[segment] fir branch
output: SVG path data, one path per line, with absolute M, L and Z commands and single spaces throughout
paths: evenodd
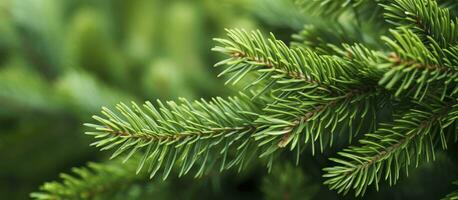
M 427 102 L 431 104 L 417 103 L 418 107 L 410 110 L 401 116 L 396 117 L 393 123 L 385 124 L 374 133 L 368 134 L 359 142 L 364 146 L 358 147 L 350 147 L 338 153 L 341 158 L 331 158 L 330 160 L 337 164 L 336 166 L 325 168 L 325 184 L 329 185 L 331 189 L 346 193 L 351 190 L 355 190 L 356 196 L 363 195 L 369 185 L 374 184 L 378 191 L 379 183 L 382 179 L 388 180 L 391 185 L 395 184 L 399 178 L 402 170 L 408 175 L 410 165 L 418 166 L 423 160 L 430 161 L 435 159 L 436 142 L 441 140 L 442 148 L 447 148 L 446 139 L 449 134 L 453 134 L 454 130 L 445 131 L 453 124 L 456 123 L 455 119 L 450 122 L 450 117 L 455 118 L 456 108 L 456 100 L 451 100 L 447 103 L 442 103 L 438 98 L 433 102 Z
M 368 48 L 362 44 L 357 43 L 352 45 L 346 44 L 342 44 L 342 47 L 333 46 L 334 51 L 342 58 L 348 60 L 352 64 L 354 68 L 358 68 L 360 75 L 358 78 L 362 80 L 362 82 L 373 85 L 374 81 L 377 82 L 383 75 L 386 71 L 382 68 L 380 66 L 381 63 L 385 63 L 387 59 L 386 52 L 377 51 Z
M 361 146 L 351 146 L 338 153 L 339 158 L 330 158 L 337 166 L 325 168 L 325 183 L 332 189 L 345 193 L 354 190 L 357 196 L 363 195 L 369 186 L 374 185 L 378 189 L 380 180 L 385 179 L 391 185 L 398 181 L 402 173 L 408 174 L 411 167 L 417 167 L 421 162 L 434 160 L 439 143 L 444 150 L 452 139 L 457 141 L 458 107 L 456 96 L 458 92 L 458 33 L 456 27 L 457 22 L 446 8 L 440 8 L 436 2 L 431 0 L 394 0 L 392 4 L 382 0 L 365 1 L 359 0 L 318 1 L 302 0 L 306 8 L 313 8 L 321 15 L 329 15 L 334 26 L 310 26 L 294 37 L 302 42 L 288 46 L 272 34 L 267 38 L 258 31 L 248 32 L 239 29 L 227 30 L 228 39 L 214 39 L 220 44 L 212 49 L 229 57 L 214 66 L 225 66 L 220 75 L 230 75 L 226 83 L 236 84 L 250 74 L 256 78 L 246 87 L 255 87 L 257 92 L 250 101 L 246 97 L 225 99 L 219 98 L 190 102 L 182 99 L 180 104 L 173 102 L 163 103 L 159 101 L 156 106 L 148 102 L 141 107 L 134 103 L 130 106 L 121 103 L 116 107 L 117 112 L 103 107 L 102 117 L 94 116 L 96 124 L 85 124 L 94 130 L 86 133 L 94 136 L 96 141 L 92 145 L 104 150 L 114 149 L 112 158 L 125 154 L 124 162 L 129 161 L 129 168 L 119 174 L 103 167 L 75 170 L 80 177 L 63 176 L 64 183 L 45 184 L 41 193 L 34 193 L 33 197 L 41 199 L 57 199 L 61 197 L 84 195 L 79 198 L 95 196 L 101 191 L 118 187 L 118 181 L 126 177 L 127 173 L 142 172 L 152 177 L 161 171 L 163 179 L 167 178 L 173 168 L 177 168 L 181 177 L 195 169 L 195 176 L 203 176 L 213 164 L 219 164 L 221 170 L 238 166 L 241 170 L 254 155 L 270 156 L 268 167 L 272 166 L 274 152 L 286 147 L 297 151 L 297 161 L 306 145 L 311 145 L 313 155 L 318 144 L 322 153 L 327 146 L 333 145 L 342 134 L 348 136 L 349 143 L 359 132 L 369 132 L 359 142 Z M 378 17 L 380 2 L 384 3 L 386 19 L 397 26 L 391 33 L 392 37 L 383 37 L 382 41 L 388 46 L 389 50 L 382 48 L 375 50 L 368 48 L 367 35 L 348 36 L 344 38 L 332 28 L 346 25 L 337 20 L 347 17 L 357 22 L 350 30 L 363 33 L 362 24 Z M 380 124 L 379 115 L 391 114 L 390 104 L 395 104 L 397 114 L 392 122 Z M 99 180 L 97 175 L 113 172 L 114 176 Z M 361 44 L 348 45 L 341 42 L 365 42 Z
M 105 150 L 117 148 L 112 157 L 116 157 L 122 153 L 129 151 L 125 159 L 126 160 L 138 151 L 144 152 L 144 158 L 139 162 L 137 173 L 149 162 L 148 172 L 152 178 L 161 168 L 163 172 L 163 178 L 166 178 L 175 164 L 180 168 L 180 176 L 189 172 L 193 166 L 199 163 L 200 167 L 195 176 L 203 175 L 209 161 L 221 160 L 221 170 L 237 165 L 242 166 L 248 155 L 256 151 L 250 142 L 251 134 L 257 129 L 254 123 L 257 108 L 253 103 L 237 98 L 230 98 L 226 100 L 221 98 L 216 98 L 209 102 L 202 100 L 191 103 L 183 99 L 181 105 L 168 101 L 166 106 L 160 101 L 157 108 L 148 102 L 141 108 L 133 102 L 131 108 L 122 103 L 117 106 L 118 113 L 113 112 L 105 107 L 102 112 L 105 118 L 94 116 L 99 124 L 86 124 L 97 131 L 86 133 L 94 136 L 97 140 L 93 145 Z M 240 152 L 234 156 L 227 154 L 236 148 Z
M 43 200 L 94 199 L 111 199 L 118 194 L 133 186 L 137 182 L 146 184 L 147 176 L 135 175 L 136 167 L 134 164 L 122 164 L 121 160 L 116 160 L 110 161 L 103 163 L 89 163 L 86 167 L 76 168 L 72 169 L 73 174 L 61 174 L 62 182 L 48 182 L 41 186 L 40 192 L 35 192 L 31 194 L 32 198 Z M 138 156 L 132 159 L 134 160 L 138 160 Z
M 435 90 L 440 89 L 442 93 L 442 97 L 453 94 L 455 89 L 454 86 L 458 80 L 458 70 L 456 60 L 456 52 L 449 51 L 445 51 L 437 47 L 428 48 L 420 39 L 417 35 L 407 29 L 400 28 L 400 30 L 391 30 L 394 39 L 383 37 L 383 38 L 393 51 L 387 58 L 388 63 L 379 66 L 380 69 L 386 69 L 387 71 L 378 83 L 384 86 L 389 90 L 394 89 L 397 96 L 407 91 L 412 91 L 414 98 L 421 100 L 432 88 Z M 447 88 L 453 88 L 452 92 Z M 438 85 L 438 87 L 432 87 L 433 85 Z
M 345 133 L 349 141 L 362 130 L 362 126 L 367 120 L 372 121 L 376 121 L 375 113 L 380 107 L 379 101 L 387 97 L 375 88 L 371 87 L 368 88 L 352 90 L 340 96 L 332 96 L 311 98 L 311 96 L 305 95 L 294 95 L 282 97 L 275 102 L 264 109 L 265 113 L 259 117 L 258 121 L 262 130 L 254 135 L 255 139 L 261 141 L 260 145 L 266 145 L 270 146 L 268 151 L 260 156 L 268 155 L 268 153 L 273 152 L 278 148 L 283 148 L 290 144 L 290 149 L 300 151 L 303 142 L 306 145 L 311 144 L 312 154 L 315 154 L 315 143 L 318 143 L 322 153 L 327 145 L 331 146 L 341 133 Z M 371 130 L 375 128 L 375 124 L 369 122 L 367 129 Z
M 451 16 L 448 9 L 439 7 L 435 0 L 394 0 L 393 3 L 384 5 L 383 6 L 386 12 L 385 14 L 386 20 L 399 28 L 407 28 L 424 37 L 420 37 L 423 41 L 427 41 L 427 37 L 433 38 L 441 47 L 445 48 L 456 45 L 458 41 L 458 29 L 457 27 L 458 19 Z
M 341 130 L 350 129 L 349 140 L 360 130 L 363 119 L 358 124 L 356 117 L 361 114 L 361 120 L 370 115 L 374 122 L 373 114 L 368 114 L 368 111 L 375 112 L 378 105 L 374 97 L 378 94 L 377 87 L 372 87 L 374 80 L 369 80 L 376 75 L 380 76 L 375 65 L 366 63 L 377 61 L 379 55 L 362 47 L 353 49 L 354 59 L 343 59 L 335 56 L 319 55 L 307 49 L 290 49 L 281 41 L 274 38 L 264 39 L 259 32 L 248 33 L 240 30 L 228 30 L 229 40 L 217 39 L 225 47 L 218 47 L 214 49 L 231 56 L 230 58 L 217 64 L 218 66 L 224 64 L 230 65 L 223 73 L 232 72 L 233 76 L 229 80 L 239 80 L 250 71 L 261 71 L 260 79 L 270 79 L 279 85 L 269 91 L 282 91 L 278 94 L 273 95 L 277 98 L 264 109 L 265 113 L 259 116 L 258 121 L 262 130 L 253 135 L 259 141 L 261 146 L 267 146 L 267 150 L 262 152 L 261 156 L 269 155 L 280 147 L 284 147 L 291 142 L 291 149 L 298 147 L 298 141 L 312 142 L 312 152 L 315 152 L 314 143 L 319 140 L 322 152 L 325 144 L 332 144 L 333 134 L 338 126 Z M 318 127 L 318 132 L 312 129 L 322 122 L 323 126 Z M 356 130 L 352 130 L 352 126 L 357 126 Z M 383 99 L 384 95 L 377 97 Z M 336 108 L 338 112 L 331 110 Z
M 271 80 L 267 85 L 278 84 L 277 88 L 285 86 L 287 91 L 298 90 L 302 90 L 305 88 L 315 88 L 319 87 L 323 90 L 330 90 L 331 86 L 339 84 L 341 88 L 343 82 L 354 84 L 359 83 L 353 78 L 358 73 L 358 69 L 353 68 L 344 60 L 337 57 L 323 55 L 319 55 L 311 50 L 299 48 L 291 49 L 280 40 L 276 40 L 272 34 L 270 38 L 265 39 L 259 31 L 248 33 L 243 30 L 227 30 L 229 39 L 214 39 L 224 46 L 218 46 L 212 49 L 230 56 L 231 57 L 214 65 L 216 66 L 228 65 L 228 67 L 219 75 L 232 74 L 226 83 L 232 82 L 234 84 L 241 80 L 244 76 L 250 72 L 259 72 L 258 79 L 251 83 L 250 86 L 258 84 L 265 80 Z

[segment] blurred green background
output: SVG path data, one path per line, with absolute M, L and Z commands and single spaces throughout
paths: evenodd
M 107 156 L 90 147 L 90 137 L 84 135 L 82 123 L 90 121 L 91 115 L 98 112 L 101 106 L 109 106 L 122 101 L 134 101 L 139 102 L 156 99 L 197 98 L 231 94 L 231 90 L 223 86 L 223 81 L 216 78 L 217 71 L 211 66 L 219 60 L 218 55 L 209 51 L 213 45 L 212 38 L 224 36 L 224 27 L 254 29 L 259 27 L 258 19 L 263 16 L 252 13 L 249 9 L 256 2 L 248 0 L 161 0 L 0 0 L 0 199 L 27 199 L 30 192 L 35 191 L 42 182 L 58 179 L 59 172 L 68 172 L 71 167 L 84 165 L 88 161 L 102 160 Z

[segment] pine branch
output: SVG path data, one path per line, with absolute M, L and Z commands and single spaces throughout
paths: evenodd
M 336 166 L 325 168 L 326 183 L 332 189 L 345 193 L 355 189 L 356 196 L 363 195 L 369 186 L 374 185 L 378 189 L 380 180 L 387 180 L 390 185 L 395 184 L 403 173 L 408 175 L 410 168 L 435 159 L 435 150 L 446 149 L 449 142 L 458 139 L 458 105 L 456 95 L 458 91 L 458 53 L 456 20 L 452 17 L 447 9 L 441 8 L 433 0 L 395 0 L 390 4 L 386 1 L 341 0 L 337 1 L 304 1 L 311 7 L 335 21 L 331 24 L 345 26 L 338 19 L 349 19 L 356 21 L 357 32 L 361 32 L 364 23 L 376 19 L 380 2 L 385 3 L 386 19 L 397 26 L 391 33 L 393 37 L 383 37 L 383 41 L 389 48 L 370 49 L 363 34 L 342 39 L 332 28 L 323 26 L 307 29 L 295 37 L 301 40 L 301 44 L 295 43 L 290 47 L 272 35 L 265 37 L 259 31 L 227 30 L 228 39 L 214 39 L 220 44 L 212 49 L 229 57 L 214 66 L 225 66 L 220 75 L 230 75 L 226 83 L 235 84 L 249 76 L 256 78 L 246 86 L 255 88 L 251 100 L 246 97 L 225 99 L 217 98 L 207 101 L 158 102 L 156 106 L 148 102 L 141 107 L 134 103 L 130 106 L 121 103 L 116 107 L 117 112 L 103 107 L 102 117 L 94 116 L 97 124 L 85 124 L 95 130 L 86 133 L 94 136 L 96 140 L 92 145 L 104 150 L 114 149 L 112 158 L 125 155 L 124 161 L 136 166 L 126 173 L 143 172 L 153 178 L 161 170 L 163 179 L 167 178 L 174 167 L 179 170 L 179 176 L 194 172 L 196 176 L 202 176 L 214 165 L 219 165 L 221 170 L 238 166 L 241 170 L 253 156 L 269 157 L 268 167 L 272 166 L 274 154 L 284 147 L 297 151 L 297 161 L 306 145 L 310 145 L 313 155 L 317 145 L 321 151 L 337 142 L 340 136 L 348 136 L 349 144 L 359 132 L 369 132 L 359 142 L 362 146 L 351 146 L 338 153 L 339 157 L 330 159 Z M 91 182 L 93 173 L 88 169 L 77 170 L 81 178 L 65 176 L 63 184 L 54 183 L 44 187 L 43 192 L 34 194 L 35 198 L 50 199 L 60 195 L 80 195 L 91 196 L 101 189 L 111 188 L 122 176 L 115 176 L 101 182 Z M 395 112 L 393 122 L 381 123 L 380 115 L 391 115 Z M 341 42 L 365 42 L 351 45 Z M 95 192 L 85 187 L 85 181 Z
M 358 78 L 368 85 L 376 85 L 379 80 L 387 71 L 379 66 L 387 61 L 387 57 L 385 52 L 375 51 L 366 47 L 365 45 L 356 43 L 352 45 L 346 44 L 342 44 L 342 47 L 333 46 L 334 51 L 342 58 L 348 60 L 352 64 L 354 68 L 359 68 L 360 75 Z
M 337 139 L 344 133 L 350 142 L 361 130 L 368 131 L 362 128 L 362 125 L 368 122 L 366 129 L 371 130 L 375 128 L 375 124 L 370 122 L 376 121 L 375 112 L 380 109 L 379 101 L 383 99 L 377 99 L 377 95 L 381 93 L 375 89 L 369 88 L 353 90 L 340 96 L 315 97 L 304 95 L 292 95 L 279 98 L 275 103 L 271 104 L 265 109 L 265 113 L 259 117 L 258 121 L 262 130 L 254 135 L 255 139 L 261 141 L 260 145 L 267 145 L 271 147 L 261 156 L 266 155 L 270 152 L 290 145 L 291 150 L 296 149 L 299 155 L 302 143 L 306 145 L 311 144 L 312 154 L 315 154 L 315 147 L 317 142 L 322 153 L 326 146 L 332 146 L 333 142 Z
M 394 0 L 393 3 L 384 5 L 383 6 L 386 12 L 385 14 L 386 20 L 399 28 L 407 28 L 420 35 L 422 35 L 421 39 L 425 42 L 429 36 L 436 41 L 437 41 L 438 45 L 445 48 L 456 45 L 458 41 L 458 29 L 457 27 L 458 19 L 451 16 L 448 9 L 439 7 L 435 0 Z
M 456 60 L 457 51 L 445 51 L 431 44 L 432 50 L 425 45 L 416 34 L 409 30 L 401 28 L 399 31 L 392 30 L 393 39 L 386 37 L 383 38 L 393 51 L 388 58 L 389 63 L 380 66 L 380 68 L 388 70 L 378 84 L 384 85 L 388 89 L 394 89 L 397 96 L 404 93 L 405 91 L 412 92 L 414 97 L 421 100 L 431 89 L 436 90 L 441 90 L 443 97 L 457 93 L 454 86 L 458 80 L 458 70 Z M 450 92 L 449 88 L 453 89 Z
M 99 125 L 89 125 L 99 131 L 89 133 L 99 140 L 92 144 L 104 150 L 118 147 L 113 156 L 129 151 L 126 160 L 137 151 L 143 151 L 145 156 L 139 163 L 137 173 L 149 162 L 148 171 L 152 177 L 161 169 L 165 180 L 174 166 L 180 169 L 180 176 L 186 174 L 196 165 L 200 165 L 195 176 L 201 176 L 210 162 L 221 162 L 220 170 L 238 166 L 240 170 L 248 158 L 260 152 L 261 157 L 270 156 L 269 167 L 272 166 L 273 153 L 280 148 L 290 145 L 291 150 L 296 149 L 298 160 L 302 149 L 302 140 L 306 144 L 311 144 L 313 154 L 318 141 L 322 153 L 326 145 L 332 146 L 337 131 L 346 132 L 350 142 L 368 120 L 370 125 L 365 132 L 375 129 L 377 121 L 376 114 L 390 101 L 390 95 L 376 85 L 377 80 L 390 90 L 406 71 L 403 67 L 408 66 L 418 70 L 440 73 L 454 72 L 453 60 L 444 59 L 440 62 L 435 58 L 436 54 L 424 45 L 415 34 L 406 30 L 401 33 L 393 30 L 394 40 L 384 38 L 398 57 L 388 56 L 383 53 L 370 50 L 362 45 L 345 45 L 341 48 L 333 47 L 341 57 L 318 54 L 306 48 L 290 48 L 272 36 L 266 39 L 258 32 L 249 33 L 238 30 L 228 30 L 229 39 L 215 39 L 224 47 L 215 47 L 214 50 L 229 55 L 229 58 L 217 64 L 229 66 L 220 74 L 232 74 L 228 81 L 235 84 L 251 72 L 259 76 L 250 86 L 267 84 L 261 91 L 266 92 L 273 98 L 256 105 L 248 101 L 215 99 L 210 102 L 199 101 L 192 104 L 184 100 L 181 106 L 169 101 L 166 106 L 159 102 L 159 109 L 147 102 L 142 110 L 134 103 L 131 108 L 121 103 L 117 108 L 122 117 L 105 108 L 102 112 L 106 118 L 95 117 Z M 345 165 L 324 169 L 329 172 L 326 176 L 331 178 L 326 182 L 331 188 L 346 192 L 352 187 L 357 188 L 357 195 L 363 194 L 367 186 L 375 181 L 377 188 L 379 178 L 383 172 L 393 185 L 398 178 L 400 169 L 396 168 L 396 175 L 391 174 L 392 168 L 385 172 L 377 167 L 381 165 L 391 166 L 391 159 L 408 167 L 411 162 L 405 160 L 414 155 L 434 156 L 434 145 L 430 142 L 440 138 L 445 149 L 447 140 L 441 131 L 454 122 L 456 117 L 437 117 L 433 114 L 412 109 L 411 112 L 380 129 L 374 134 L 368 134 L 366 139 L 360 142 L 368 146 L 350 148 L 339 154 L 363 165 L 351 169 L 353 173 L 342 173 L 342 169 L 348 162 L 341 159 L 332 159 L 336 162 Z M 419 83 L 440 82 L 457 74 L 451 73 L 447 78 L 432 76 L 427 80 L 419 79 Z M 360 180 L 370 168 L 377 175 L 371 179 Z M 410 85 L 404 79 L 397 92 L 408 89 Z M 442 99 L 450 98 L 448 91 L 445 87 Z M 436 118 L 446 126 L 435 127 Z M 427 149 L 423 151 L 417 151 L 418 147 L 411 144 L 418 144 Z M 418 119 L 432 120 L 431 124 L 419 122 Z M 411 86 L 418 91 L 424 89 L 421 85 Z M 376 140 L 381 140 L 378 146 L 369 146 L 377 144 Z M 406 131 L 405 135 L 395 131 Z M 451 55 L 455 52 L 442 52 Z M 412 153 L 406 156 L 402 152 Z M 352 163 L 350 167 L 358 166 Z M 358 179 L 358 184 L 352 185 Z
M 223 46 L 218 46 L 212 49 L 230 56 L 231 57 L 214 65 L 216 66 L 228 66 L 219 76 L 227 74 L 232 74 L 226 83 L 232 82 L 234 85 L 250 72 L 258 72 L 258 78 L 249 85 L 252 86 L 260 83 L 264 80 L 269 80 L 268 87 L 277 87 L 286 86 L 288 91 L 297 90 L 302 90 L 305 88 L 315 88 L 319 87 L 323 90 L 330 90 L 331 85 L 342 85 L 342 82 L 348 82 L 355 83 L 354 75 L 358 74 L 358 69 L 350 68 L 347 62 L 337 57 L 323 55 L 319 55 L 311 50 L 299 48 L 291 49 L 280 40 L 276 40 L 272 34 L 270 38 L 265 39 L 259 31 L 248 33 L 242 30 L 227 30 L 229 39 L 214 39 Z
M 116 113 L 104 108 L 102 112 L 105 118 L 94 116 L 98 124 L 87 124 L 87 126 L 94 128 L 96 132 L 86 132 L 90 135 L 94 135 L 97 141 L 91 144 L 104 150 L 117 148 L 112 157 L 116 157 L 122 153 L 128 151 L 125 161 L 139 150 L 144 153 L 144 158 L 139 162 L 137 173 L 149 162 L 148 171 L 152 178 L 161 168 L 163 172 L 163 179 L 167 177 L 175 164 L 180 170 L 180 176 L 186 174 L 196 165 L 200 166 L 195 176 L 203 175 L 208 164 L 217 160 L 221 161 L 221 170 L 237 165 L 242 168 L 244 163 L 256 150 L 252 143 L 251 135 L 256 129 L 254 122 L 257 115 L 257 108 L 253 103 L 237 98 L 230 98 L 226 100 L 221 98 L 216 98 L 209 102 L 203 100 L 190 103 L 182 98 L 180 106 L 174 102 L 167 102 L 166 106 L 160 101 L 157 108 L 147 101 L 141 108 L 134 103 L 129 107 L 124 104 L 118 104 Z M 235 150 L 239 151 L 235 156 L 230 153 Z
M 378 60 L 379 54 L 365 49 L 361 46 L 351 49 L 354 59 L 343 59 L 335 56 L 319 55 L 307 49 L 290 49 L 282 42 L 274 38 L 264 39 L 259 32 L 248 33 L 238 30 L 229 30 L 229 40 L 217 39 L 225 47 L 218 47 L 214 49 L 232 57 L 216 65 L 228 64 L 228 68 L 221 74 L 232 72 L 232 76 L 229 80 L 241 80 L 243 76 L 251 71 L 260 72 L 259 79 L 273 79 L 272 82 L 281 86 L 271 86 L 270 91 L 282 91 L 274 95 L 275 101 L 271 103 L 264 109 L 265 113 L 259 116 L 258 122 L 262 130 L 253 135 L 260 141 L 260 146 L 267 146 L 267 150 L 260 156 L 269 155 L 280 147 L 284 147 L 291 143 L 291 149 L 300 150 L 298 141 L 311 142 L 313 154 L 315 150 L 314 143 L 319 140 L 321 151 L 328 144 L 332 145 L 333 134 L 338 126 L 341 131 L 349 130 L 349 140 L 360 131 L 364 119 L 369 116 L 373 121 L 378 104 L 375 98 L 376 94 L 381 94 L 374 85 L 375 80 L 370 80 L 375 74 L 381 76 L 374 64 L 368 65 L 366 64 Z M 384 94 L 377 97 L 384 100 Z M 375 126 L 371 125 L 369 130 Z M 318 127 L 318 131 L 313 129 Z M 351 129 L 356 126 L 355 130 Z
M 73 168 L 72 170 L 73 174 L 61 174 L 62 182 L 48 182 L 41 186 L 40 192 L 35 192 L 31 194 L 32 198 L 43 200 L 91 199 L 111 199 L 118 194 L 123 192 L 126 193 L 126 190 L 131 187 L 137 182 L 142 182 L 146 183 L 146 176 L 135 175 L 136 166 L 132 164 L 123 165 L 120 159 L 115 160 L 103 163 L 89 163 L 87 167 Z M 139 157 L 135 157 L 134 160 L 138 160 Z
M 269 104 L 265 110 L 272 112 L 267 114 L 259 114 L 265 103 L 257 106 L 237 99 L 224 100 L 219 98 L 209 102 L 202 101 L 192 104 L 184 100 L 182 106 L 170 101 L 167 106 L 159 102 L 159 108 L 155 108 L 151 103 L 146 103 L 143 109 L 133 103 L 131 108 L 123 104 L 117 106 L 118 114 L 104 108 L 102 112 L 105 118 L 94 116 L 99 125 L 87 124 L 98 131 L 87 133 L 95 136 L 97 141 L 91 144 L 105 150 L 117 147 L 113 158 L 124 152 L 130 151 L 126 160 L 137 151 L 145 151 L 145 158 L 139 163 L 138 172 L 142 169 L 145 163 L 150 162 L 148 169 L 152 177 L 162 168 L 164 180 L 175 164 L 181 168 L 180 175 L 184 175 L 198 162 L 201 166 L 195 176 L 201 176 L 209 159 L 222 160 L 221 170 L 236 165 L 242 166 L 246 157 L 255 153 L 257 148 L 252 145 L 254 136 L 257 141 L 266 136 L 275 135 L 278 140 L 278 146 L 274 143 L 266 150 L 262 152 L 262 156 L 269 155 L 279 147 L 285 147 L 293 138 L 303 137 L 306 144 L 309 139 L 313 142 L 319 139 L 323 150 L 323 137 L 330 137 L 331 144 L 333 136 L 325 136 L 320 132 L 312 134 L 312 129 L 307 129 L 305 134 L 300 134 L 306 123 L 321 120 L 328 123 L 323 129 L 329 128 L 332 134 L 339 124 L 347 128 L 341 127 L 341 130 L 350 129 L 355 125 L 356 117 L 360 115 L 364 118 L 369 110 L 374 113 L 376 109 L 371 107 L 375 93 L 351 76 L 351 70 L 356 74 L 363 69 L 337 57 L 320 56 L 310 51 L 289 49 L 283 42 L 273 39 L 264 40 L 259 32 L 249 35 L 243 31 L 229 31 L 230 40 L 218 40 L 229 46 L 216 48 L 218 50 L 234 56 L 221 63 L 231 63 L 228 69 L 237 68 L 236 76 L 238 80 L 251 70 L 251 67 L 262 66 L 261 70 L 271 70 L 266 73 L 278 73 L 273 79 L 280 84 L 284 84 L 289 88 L 282 88 L 283 92 L 277 97 L 277 101 Z M 307 84 L 299 88 L 290 88 L 290 79 L 299 79 Z M 228 153 L 233 145 L 242 152 L 229 159 Z M 288 114 L 295 117 L 290 119 L 283 115 L 288 108 L 300 108 Z M 333 92 L 317 87 L 316 83 L 329 85 Z M 280 101 L 283 95 L 289 95 L 288 103 Z M 348 89 L 341 88 L 346 84 L 356 86 Z M 289 131 L 277 131 L 287 125 Z M 295 149 L 298 139 L 291 147 Z M 335 77 L 325 76 L 333 73 Z M 350 130 L 350 141 L 353 134 Z M 259 145 L 266 144 L 266 140 Z M 361 127 L 361 122 L 356 126 Z M 365 94 L 367 89 L 371 91 Z M 301 98 L 297 102 L 295 98 Z M 331 110 L 336 108 L 338 112 Z
M 410 165 L 417 167 L 422 161 L 430 161 L 435 160 L 436 142 L 440 141 L 443 149 L 447 149 L 447 138 L 456 131 L 446 129 L 456 122 L 456 100 L 451 100 L 447 103 L 442 103 L 438 98 L 433 102 L 428 102 L 429 104 L 417 102 L 417 108 L 412 108 L 401 116 L 397 116 L 393 124 L 385 124 L 374 133 L 367 134 L 360 142 L 363 146 L 359 147 L 351 147 L 339 152 L 340 158 L 330 158 L 337 166 L 325 168 L 325 184 L 329 185 L 331 189 L 346 193 L 351 190 L 355 190 L 356 197 L 364 194 L 368 186 L 374 184 L 378 191 L 379 183 L 382 179 L 388 180 L 390 185 L 395 184 L 399 178 L 403 170 L 408 176 Z

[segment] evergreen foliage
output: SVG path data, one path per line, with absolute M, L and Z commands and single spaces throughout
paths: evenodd
M 308 155 L 330 155 L 328 165 L 322 169 L 324 184 L 339 193 L 364 196 L 369 189 L 379 190 L 383 184 L 392 186 L 411 174 L 416 168 L 436 160 L 437 154 L 445 153 L 458 141 L 458 20 L 450 10 L 455 2 L 442 0 L 326 1 L 303 0 L 296 3 L 305 10 L 314 9 L 317 17 L 329 16 L 334 18 L 334 26 L 349 30 L 373 23 L 382 28 L 379 32 L 356 37 L 341 35 L 346 32 L 331 32 L 318 26 L 308 26 L 293 37 L 295 41 L 288 45 L 271 34 L 267 37 L 260 31 L 246 31 L 242 29 L 228 29 L 226 38 L 215 39 L 217 46 L 212 50 L 223 54 L 226 58 L 215 65 L 226 79 L 226 84 L 244 83 L 245 89 L 236 97 L 194 101 L 145 103 L 142 107 L 134 103 L 129 106 L 121 102 L 114 110 L 103 108 L 100 116 L 93 116 L 95 122 L 86 125 L 91 129 L 86 133 L 96 138 L 92 145 L 102 150 L 112 150 L 112 158 L 122 155 L 129 166 L 135 163 L 135 171 L 128 168 L 119 171 L 124 175 L 135 173 L 147 173 L 151 179 L 159 172 L 164 180 L 175 170 L 180 177 L 192 171 L 198 178 L 212 172 L 214 167 L 220 171 L 236 167 L 240 171 L 247 168 L 252 161 L 260 158 L 270 170 L 278 162 L 286 162 L 283 151 L 292 151 L 297 165 Z M 40 199 L 79 198 L 81 186 L 89 187 L 94 183 L 87 169 L 75 171 L 81 178 L 75 180 L 67 176 L 63 177 L 64 183 L 44 184 L 42 193 L 33 193 L 33 197 Z M 275 179 L 284 186 L 292 183 L 304 186 L 295 190 L 313 191 L 313 187 L 306 189 L 305 183 L 291 178 L 284 182 L 280 174 L 297 173 L 290 167 L 282 166 L 285 171 L 271 170 L 271 178 L 264 181 L 267 186 Z M 113 174 L 112 179 L 97 185 L 104 185 L 115 179 L 118 172 L 112 172 L 101 165 L 91 168 L 99 173 Z M 341 19 L 360 21 L 359 25 L 347 27 Z M 457 199 L 457 192 L 452 192 L 444 199 Z M 268 197 L 281 199 L 268 192 Z M 334 154 L 336 148 L 340 150 Z
M 53 182 L 47 183 L 42 186 L 42 190 L 50 192 L 48 193 L 32 193 L 31 196 L 38 199 L 123 199 L 115 196 L 122 194 L 114 192 L 118 190 L 123 190 L 127 193 L 128 188 L 135 186 L 135 181 L 141 180 L 142 176 L 134 176 L 136 166 L 131 164 L 121 165 L 119 164 L 120 160 L 114 160 L 109 162 L 101 164 L 97 163 L 89 163 L 87 167 L 77 168 L 72 169 L 74 175 L 62 174 L 59 176 L 63 179 L 62 183 L 58 182 Z
M 249 102 L 233 98 L 228 99 L 216 98 L 209 102 L 202 100 L 191 103 L 183 99 L 182 105 L 170 101 L 165 105 L 159 101 L 157 109 L 149 101 L 141 108 L 134 103 L 129 107 L 124 104 L 119 104 L 117 108 L 122 117 L 107 109 L 101 111 L 106 118 L 94 117 L 100 124 L 86 124 L 98 131 L 86 133 L 100 140 L 91 144 L 104 150 L 118 147 L 111 157 L 115 157 L 124 152 L 129 152 L 125 162 L 137 151 L 145 149 L 143 158 L 139 163 L 137 173 L 147 164 L 151 179 L 161 168 L 163 180 L 167 178 L 174 165 L 180 168 L 180 176 L 189 172 L 195 164 L 200 164 L 195 176 L 202 176 L 206 170 L 206 166 L 217 160 L 221 160 L 221 170 L 236 165 L 242 167 L 249 155 L 253 153 L 250 135 L 255 131 L 255 125 L 251 122 L 255 120 L 256 107 Z M 232 150 L 237 150 L 236 155 L 230 155 Z

